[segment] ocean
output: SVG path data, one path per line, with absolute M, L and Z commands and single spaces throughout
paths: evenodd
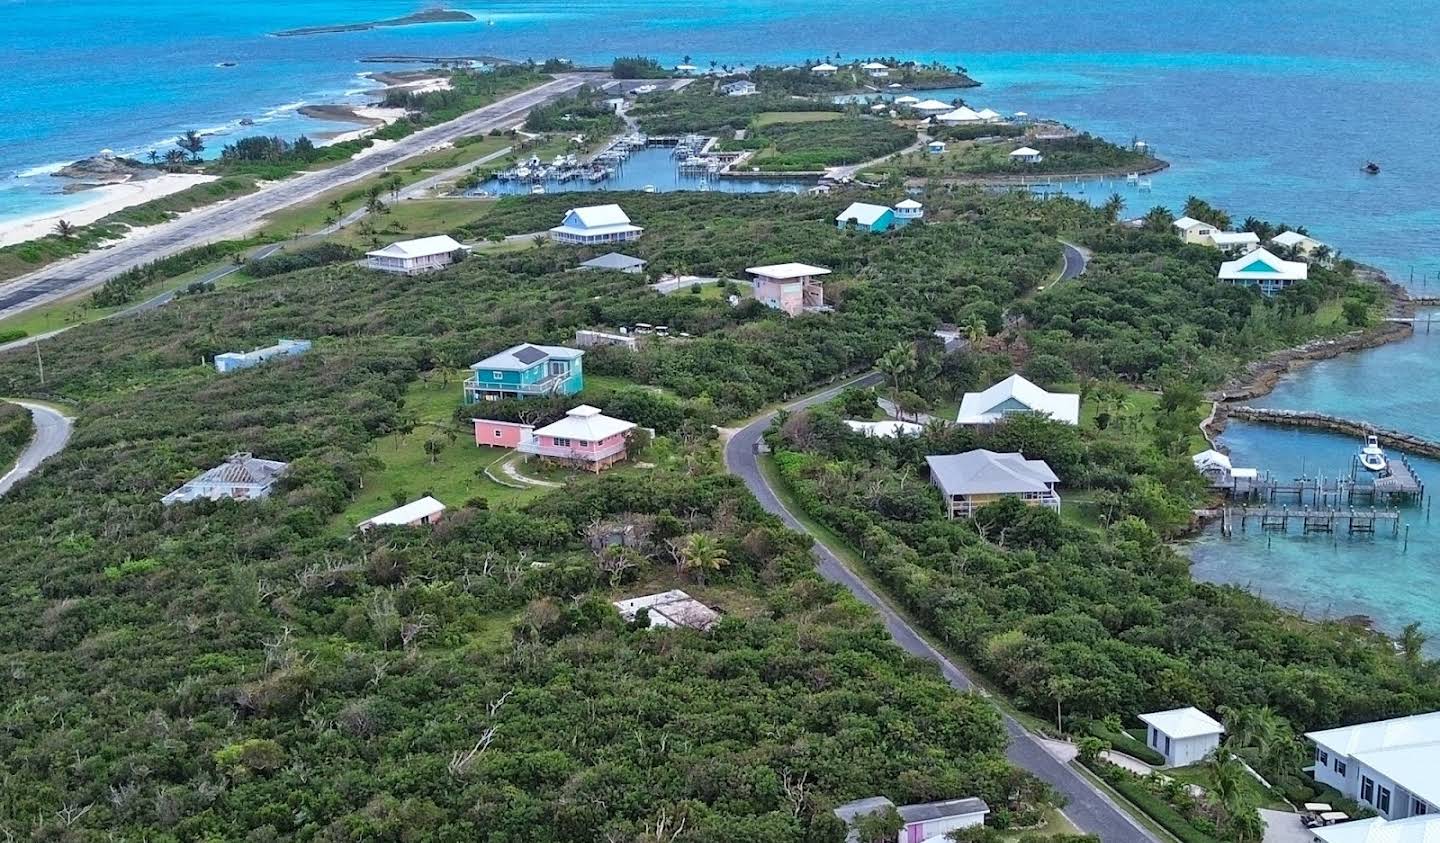
M 1174 166 L 1153 178 L 1153 192 L 1112 184 L 1086 187 L 1092 197 L 1120 191 L 1131 215 L 1196 194 L 1234 213 L 1303 225 L 1350 257 L 1376 264 L 1401 281 L 1439 290 L 1440 159 L 1431 141 L 1439 132 L 1440 4 L 1315 0 L 1293 10 L 1242 0 L 1104 0 L 1027 4 L 1004 0 L 917 0 L 883 5 L 841 0 L 821 5 L 795 0 L 727 0 L 706 4 L 627 0 L 456 2 L 446 5 L 473 13 L 479 21 L 284 38 L 267 34 L 280 29 L 397 17 L 425 7 L 409 0 L 298 0 L 207 5 L 160 0 L 0 0 L 7 24 L 0 40 L 8 78 L 0 93 L 0 221 L 82 201 L 61 195 L 49 170 L 103 148 L 138 155 L 189 128 L 220 132 L 211 142 L 258 131 L 288 135 L 346 128 L 297 116 L 299 104 L 360 100 L 370 86 L 357 74 L 398 65 L 361 64 L 359 58 L 377 54 L 480 55 L 606 63 L 616 55 L 647 54 L 673 64 L 688 56 L 698 65 L 894 56 L 961 64 L 985 85 L 966 94 L 974 105 L 1059 119 L 1117 141 L 1143 139 Z M 1194 549 L 1199 576 L 1244 584 L 1311 613 L 1366 614 L 1391 631 L 1413 619 L 1440 629 L 1440 562 L 1440 524 L 1432 535 L 1422 513 L 1413 521 L 1409 553 L 1389 539 L 1370 542 L 1201 538 Z M 1412 341 L 1304 369 L 1284 383 L 1265 403 L 1326 410 L 1440 437 L 1430 384 L 1440 383 L 1440 338 L 1421 335 Z M 1284 471 L 1306 459 L 1344 459 L 1355 442 L 1237 424 L 1224 437 L 1239 458 Z M 1424 463 L 1421 472 L 1440 483 L 1440 464 Z M 1384 168 L 1377 177 L 1361 174 L 1370 159 Z

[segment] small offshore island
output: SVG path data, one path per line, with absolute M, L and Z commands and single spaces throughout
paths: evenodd
M 380 28 L 409 26 L 433 23 L 454 22 L 473 22 L 478 19 L 467 12 L 449 9 L 439 8 L 426 10 L 397 18 L 358 23 L 314 26 L 278 31 L 271 34 L 276 37 L 292 37 L 321 34 L 366 31 Z

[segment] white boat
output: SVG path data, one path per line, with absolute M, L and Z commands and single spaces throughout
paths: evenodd
M 540 184 L 535 184 L 530 188 L 530 193 L 534 195 L 540 195 L 546 192 L 544 185 Z
M 1379 445 L 1377 437 L 1372 434 L 1366 436 L 1366 444 L 1362 447 L 1359 457 L 1361 466 L 1367 470 L 1374 472 L 1384 472 L 1387 468 L 1387 461 L 1383 448 Z
M 645 193 L 656 193 L 657 191 L 656 186 L 649 184 L 643 186 L 642 191 Z

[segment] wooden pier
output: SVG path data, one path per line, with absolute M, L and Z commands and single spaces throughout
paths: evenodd
M 1380 527 L 1388 525 L 1392 536 L 1399 536 L 1400 514 L 1397 510 L 1324 508 L 1320 509 L 1260 506 L 1225 507 L 1221 512 L 1221 535 L 1234 536 L 1237 527 L 1242 534 L 1252 521 L 1265 531 L 1289 532 L 1292 523 L 1299 526 L 1304 534 L 1319 533 L 1334 533 L 1341 529 L 1352 535 L 1374 535 Z

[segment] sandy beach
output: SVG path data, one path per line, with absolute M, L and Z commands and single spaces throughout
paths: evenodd
M 0 221 L 0 246 L 6 246 L 38 238 L 53 232 L 57 222 L 63 219 L 77 226 L 89 224 L 125 208 L 175 193 L 195 185 L 215 180 L 217 176 L 192 174 L 163 174 L 153 178 L 94 188 L 77 195 L 85 197 L 85 203 L 64 210 L 11 220 Z
M 327 115 L 324 119 L 364 123 L 362 128 L 335 134 L 323 140 L 325 145 L 363 138 L 376 129 L 394 122 L 407 114 L 403 108 L 387 108 L 375 106 L 346 107 L 349 116 Z

